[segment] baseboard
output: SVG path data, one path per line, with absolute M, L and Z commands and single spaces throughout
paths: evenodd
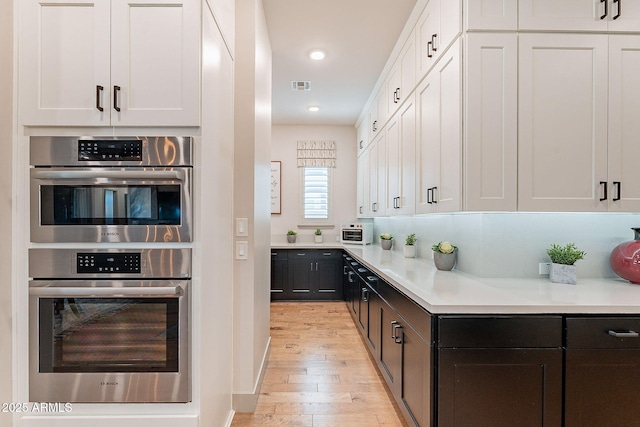
M 232 399 L 232 407 L 235 412 L 254 412 L 256 407 L 260 391 L 266 370 L 266 368 L 269 357 L 271 345 L 271 336 L 269 338 L 261 364 L 260 373 L 252 394 L 233 394 Z

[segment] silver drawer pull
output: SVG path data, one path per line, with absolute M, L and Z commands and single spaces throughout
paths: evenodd
M 639 333 L 634 331 L 629 330 L 629 331 L 622 332 L 611 330 L 609 330 L 608 333 L 610 335 L 617 338 L 637 338 L 639 337 Z

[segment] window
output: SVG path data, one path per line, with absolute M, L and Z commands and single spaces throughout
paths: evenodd
M 331 223 L 331 168 L 322 166 L 318 167 L 301 167 L 301 225 L 322 225 Z

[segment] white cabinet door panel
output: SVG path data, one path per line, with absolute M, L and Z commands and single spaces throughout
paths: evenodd
M 518 26 L 518 0 L 465 0 L 466 16 L 466 28 L 469 30 L 517 30 Z
M 519 30 L 551 30 L 568 31 L 572 30 L 583 31 L 607 31 L 607 15 L 601 20 L 601 16 L 605 14 L 605 4 L 597 0 L 519 0 Z M 607 3 L 607 12 L 611 12 Z
M 82 124 L 91 125 L 109 124 L 109 56 L 110 52 L 109 3 L 103 1 L 54 0 L 45 2 L 31 1 L 20 1 L 19 65 L 20 120 L 23 125 L 61 125 L 65 126 Z M 98 91 L 98 85 L 104 89 Z
M 640 32 L 640 2 L 631 0 L 609 0 L 611 10 L 608 16 L 608 30 L 614 32 L 620 31 L 629 32 Z
M 521 34 L 519 38 L 519 164 L 518 209 L 522 211 L 601 211 L 607 209 L 607 202 L 600 201 L 603 189 L 599 182 L 607 180 L 607 36 L 593 35 Z
M 119 101 L 121 111 L 112 113 L 113 125 L 136 125 L 195 126 L 199 125 L 200 86 L 199 59 L 200 33 L 197 2 L 186 1 L 181 4 L 171 0 L 148 0 L 132 2 L 125 0 L 112 0 L 112 59 L 111 76 L 112 86 L 120 86 Z
M 474 33 L 467 36 L 466 53 L 466 95 L 465 100 L 466 134 L 464 155 L 465 165 L 465 198 L 464 209 L 474 211 L 513 211 L 517 209 L 517 131 L 518 50 L 516 34 L 492 34 Z
M 640 144 L 638 140 L 640 133 L 640 122 L 638 114 L 640 110 L 640 46 L 640 36 L 630 36 L 614 35 L 609 37 L 609 115 L 608 132 L 609 166 L 608 170 L 609 194 L 609 210 L 615 211 L 636 212 L 640 211 L 640 168 L 637 163 L 640 158 Z

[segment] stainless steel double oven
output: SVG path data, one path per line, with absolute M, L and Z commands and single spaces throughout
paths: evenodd
M 29 251 L 30 400 L 66 402 L 189 402 L 191 397 L 189 325 L 190 321 L 191 249 L 181 243 L 192 242 L 192 140 L 187 137 L 75 137 L 31 137 L 30 146 L 30 222 L 31 241 L 35 244 Z

